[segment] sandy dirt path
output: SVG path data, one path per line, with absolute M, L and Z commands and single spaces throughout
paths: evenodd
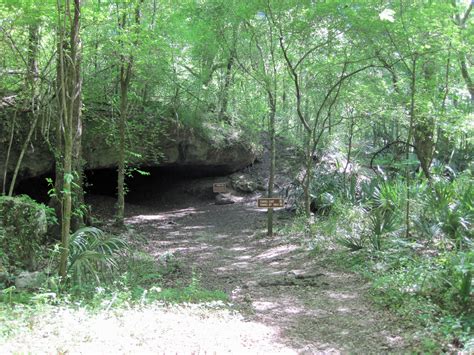
M 166 254 L 171 254 L 181 267 L 178 277 L 173 282 L 188 285 L 192 274 L 198 275 L 201 285 L 208 289 L 225 291 L 231 299 L 231 306 L 187 305 L 170 306 L 155 304 L 107 310 L 89 313 L 82 309 L 49 306 L 41 313 L 31 315 L 16 326 L 18 334 L 0 346 L 0 353 L 69 354 L 219 354 L 224 353 L 247 354 L 379 353 L 406 352 L 409 348 L 404 331 L 390 315 L 371 304 L 367 295 L 368 285 L 359 276 L 331 267 L 331 253 L 316 257 L 303 247 L 299 241 L 281 232 L 272 239 L 265 237 L 265 211 L 256 209 L 255 196 L 242 198 L 236 204 L 218 206 L 209 198 L 198 197 L 178 184 L 154 194 L 151 187 L 146 187 L 147 195 L 135 196 L 137 201 L 128 205 L 127 212 L 128 235 L 137 238 L 144 248 L 160 262 Z M 113 210 L 114 198 L 98 198 L 95 207 L 109 213 Z M 289 222 L 290 215 L 279 211 L 276 215 L 280 225 Z M 212 181 L 206 181 L 206 192 Z
M 403 352 L 407 346 L 402 330 L 390 315 L 371 304 L 367 295 L 368 285 L 359 276 L 332 268 L 328 262 L 330 255 L 314 257 L 295 240 L 281 234 L 270 239 L 265 236 L 265 211 L 257 208 L 255 198 L 243 198 L 235 204 L 219 206 L 210 201 L 202 201 L 179 195 L 166 201 L 176 201 L 175 205 L 162 206 L 151 201 L 131 210 L 127 223 L 148 240 L 146 247 L 148 252 L 158 258 L 165 253 L 171 253 L 186 269 L 189 276 L 193 270 L 199 276 L 202 284 L 206 288 L 223 290 L 228 293 L 235 305 L 249 321 L 261 323 L 278 330 L 275 340 L 299 353 L 352 352 L 360 353 Z M 277 213 L 277 219 L 289 218 L 285 211 Z

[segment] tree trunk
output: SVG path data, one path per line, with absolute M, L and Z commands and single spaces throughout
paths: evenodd
M 69 127 L 65 132 L 64 141 L 64 164 L 63 195 L 62 207 L 61 240 L 61 253 L 59 274 L 64 281 L 67 276 L 67 266 L 69 251 L 69 239 L 71 223 L 72 201 L 71 183 L 73 179 L 72 168 L 72 131 Z M 68 123 L 72 124 L 72 120 Z
M 134 61 L 133 55 L 126 55 L 123 52 L 120 57 L 120 75 L 119 79 L 120 85 L 120 114 L 118 131 L 119 129 L 119 147 L 117 167 L 118 167 L 117 190 L 117 201 L 116 224 L 120 226 L 124 226 L 125 202 L 125 182 L 126 160 L 126 127 L 128 116 L 128 95 Z M 140 0 L 136 5 L 135 10 L 135 23 L 138 31 L 138 26 L 140 23 L 140 7 L 144 0 Z M 121 30 L 125 29 L 127 22 L 127 13 L 124 13 L 122 17 L 119 20 L 119 27 Z M 137 46 L 137 39 L 133 44 Z M 138 37 L 138 32 L 135 33 Z
M 39 114 L 37 111 L 37 104 L 36 100 L 38 95 L 37 80 L 39 74 L 38 65 L 39 28 L 39 24 L 36 22 L 28 25 L 28 52 L 26 74 L 25 78 L 26 86 L 30 94 L 30 98 L 27 101 L 25 106 L 29 107 L 31 111 L 31 115 L 32 119 L 30 128 L 21 150 L 12 178 L 9 189 L 8 196 L 12 196 L 14 191 L 19 171 L 26 151 L 39 119 Z M 7 156 L 7 160 L 9 159 L 10 147 Z
M 126 144 L 125 138 L 126 124 L 128 113 L 128 98 L 129 74 L 131 71 L 131 63 L 126 64 L 122 62 L 120 76 L 120 107 L 119 130 L 119 143 L 118 170 L 117 201 L 117 210 L 116 221 L 118 225 L 124 225 L 125 196 L 125 189 L 124 182 L 125 176 Z
M 31 126 L 30 127 L 27 137 L 25 140 L 16 165 L 15 168 L 10 185 L 8 196 L 12 196 L 20 168 L 25 154 L 29 144 L 32 136 L 35 130 L 37 123 L 39 119 L 39 115 L 35 115 L 34 119 Z
M 58 86 L 57 97 L 59 101 L 62 134 L 59 138 L 63 143 L 62 148 L 62 171 L 59 171 L 60 175 L 55 177 L 63 184 L 60 194 L 61 208 L 61 251 L 59 273 L 64 283 L 67 276 L 69 249 L 69 240 L 71 228 L 72 202 L 72 187 L 74 178 L 73 163 L 74 143 L 74 123 L 80 122 L 81 91 L 80 62 L 80 0 L 74 0 L 73 6 L 74 16 L 71 15 L 71 0 L 66 0 L 64 9 L 58 0 L 58 27 L 59 35 L 58 58 Z M 66 43 L 66 31 L 70 31 L 68 41 Z M 72 18 L 71 23 L 67 20 Z
M 474 105 L 474 82 L 470 76 L 466 61 L 464 55 L 460 55 L 460 63 L 461 73 L 464 80 L 466 84 L 468 90 L 470 94 L 471 102 L 472 105 Z
M 273 198 L 274 182 L 275 173 L 276 153 L 276 146 L 275 127 L 276 105 L 276 99 L 269 90 L 268 95 L 268 101 L 270 108 L 269 122 L 270 144 L 270 169 L 268 185 L 268 198 Z M 269 208 L 267 218 L 267 236 L 272 237 L 273 235 L 273 208 Z
M 13 144 L 15 127 L 16 120 L 17 114 L 17 110 L 15 110 L 14 115 L 12 121 L 12 125 L 11 129 L 9 142 L 8 146 L 7 151 L 5 162 L 4 172 L 3 176 L 2 193 L 4 195 L 6 194 L 7 174 L 8 169 L 11 150 Z
M 82 227 L 88 210 L 85 207 L 83 183 L 84 177 L 82 154 L 82 135 L 83 131 L 82 112 L 82 98 L 80 94 L 73 104 L 73 132 L 72 153 L 73 157 L 72 164 L 72 169 L 74 176 L 77 180 L 73 187 L 73 210 L 78 212 L 72 216 L 71 226 L 74 231 Z M 82 83 L 81 66 L 82 62 L 81 51 L 82 49 L 80 40 L 77 45 L 77 59 L 74 67 L 76 80 L 78 86 L 77 90 L 82 91 Z
M 348 167 L 350 163 L 351 156 L 352 150 L 352 145 L 354 130 L 355 124 L 355 120 L 353 116 L 353 114 L 351 114 L 351 119 L 349 127 L 349 133 L 348 150 L 346 159 L 346 163 L 344 167 L 343 174 L 343 181 L 344 189 L 346 192 L 346 175 Z
M 423 172 L 426 178 L 431 182 L 431 177 L 430 168 L 433 157 L 434 149 L 435 145 L 434 138 L 434 121 L 430 118 L 426 117 L 424 121 L 418 122 L 414 127 L 414 132 L 413 132 L 415 147 L 416 147 L 415 151 L 420 163 Z
M 311 152 L 311 141 L 308 136 L 307 140 L 306 159 L 305 165 L 306 172 L 303 180 L 304 202 L 304 209 L 306 217 L 310 218 L 311 210 L 311 186 L 312 174 L 313 158 Z
M 416 88 L 416 65 L 417 59 L 415 55 L 412 60 L 411 76 L 410 95 L 409 125 L 408 130 L 406 145 L 406 168 L 405 172 L 406 182 L 406 212 L 405 217 L 406 231 L 405 235 L 408 240 L 410 233 L 410 175 L 409 158 L 411 141 L 412 139 L 413 125 L 415 121 L 415 110 Z
M 231 82 L 232 76 L 232 69 L 235 58 L 234 52 L 232 51 L 229 58 L 227 63 L 226 70 L 224 85 L 221 96 L 221 101 L 220 110 L 217 118 L 221 121 L 223 120 L 230 124 L 231 122 L 227 115 L 228 98 L 228 94 Z

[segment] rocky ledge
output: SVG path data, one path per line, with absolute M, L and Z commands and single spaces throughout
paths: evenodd
M 139 129 L 137 142 L 129 142 L 129 153 L 128 161 L 133 165 L 143 167 L 171 167 L 181 170 L 185 174 L 195 169 L 215 175 L 220 174 L 228 174 L 239 170 L 253 163 L 256 157 L 256 150 L 250 143 L 246 143 L 239 133 L 235 131 L 227 131 L 209 126 L 201 129 L 186 128 L 172 121 L 165 121 L 158 124 L 143 125 Z M 118 150 L 114 130 L 110 122 L 106 120 L 88 120 L 85 125 L 83 140 L 83 156 L 85 163 L 85 168 L 90 170 L 116 167 Z M 54 157 L 41 135 L 38 133 L 27 149 L 20 171 L 19 180 L 43 175 L 52 172 L 54 167 Z M 0 185 L 3 176 L 8 144 L 8 135 L 1 133 L 0 138 Z M 11 176 L 21 150 L 22 142 L 20 138 L 13 146 L 10 155 L 10 162 L 7 175 Z

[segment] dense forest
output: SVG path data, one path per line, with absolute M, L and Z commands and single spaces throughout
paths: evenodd
M 465 352 L 474 352 L 474 0 L 195 0 L 0 0 L 0 353 L 131 353 L 176 353 Z

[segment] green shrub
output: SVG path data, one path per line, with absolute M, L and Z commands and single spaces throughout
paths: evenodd
M 413 179 L 410 188 L 410 221 L 413 226 L 410 239 L 405 239 L 406 184 L 403 179 L 385 181 L 376 179 L 362 185 L 359 198 L 339 197 L 330 214 L 318 220 L 318 233 L 351 250 L 351 254 L 343 253 L 340 258 L 343 265 L 353 268 L 372 280 L 373 294 L 378 303 L 391 309 L 408 320 L 424 327 L 422 348 L 427 351 L 442 352 L 454 345 L 459 348 L 472 349 L 474 342 L 474 243 L 473 239 L 474 189 L 472 176 L 465 172 L 452 181 L 436 176 L 430 184 L 421 178 Z
M 33 270 L 36 266 L 37 254 L 44 240 L 47 230 L 48 223 L 54 223 L 54 211 L 43 204 L 38 203 L 27 196 L 21 196 L 17 197 L 0 197 L 0 260 L 5 264 L 5 268 L 11 269 L 16 268 Z
M 93 280 L 98 283 L 112 272 L 118 268 L 117 260 L 127 249 L 127 245 L 122 239 L 108 235 L 99 229 L 92 227 L 86 227 L 78 230 L 70 236 L 70 245 L 68 265 L 68 273 L 76 285 L 81 286 L 84 280 Z

